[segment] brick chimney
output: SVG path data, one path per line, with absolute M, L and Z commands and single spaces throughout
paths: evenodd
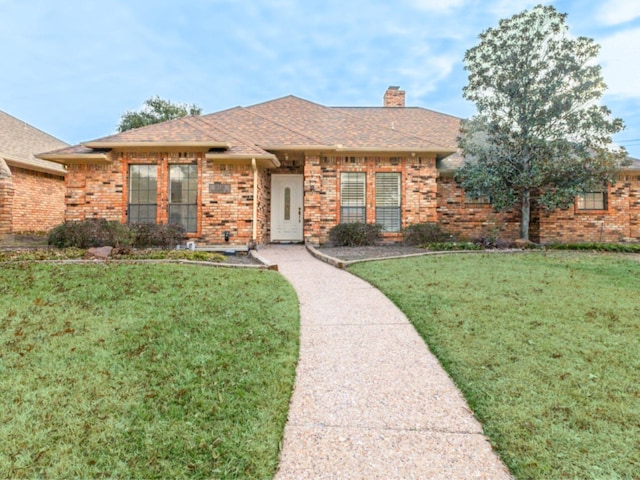
M 389 86 L 384 95 L 384 107 L 405 107 L 405 91 L 399 89 L 399 86 Z

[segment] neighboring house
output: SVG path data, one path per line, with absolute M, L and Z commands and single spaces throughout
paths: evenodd
M 493 214 L 488 199 L 467 199 L 452 175 L 462 158 L 456 152 L 461 119 L 421 108 L 404 106 L 406 92 L 391 86 L 384 95 L 384 107 L 328 107 L 290 96 L 245 108 L 238 107 L 204 116 L 192 116 L 129 131 L 39 155 L 43 159 L 67 165 L 66 220 L 102 218 L 124 222 L 180 223 L 198 245 L 246 245 L 271 242 L 327 242 L 329 230 L 338 223 L 359 221 L 383 224 L 385 241 L 400 241 L 402 228 L 414 223 L 439 222 L 450 231 L 471 237 L 481 235 L 485 229 L 500 228 L 503 238 L 516 238 L 519 232 L 519 213 Z M 640 233 L 618 225 L 629 221 L 609 213 L 617 208 L 616 198 L 637 198 L 640 168 L 626 172 L 631 179 L 607 194 L 610 198 L 604 210 L 585 210 L 579 205 L 561 222 L 569 224 L 580 218 L 580 227 L 570 227 L 576 238 L 598 235 L 604 239 L 640 240 Z M 551 229 L 564 227 L 540 216 L 538 236 L 546 241 L 558 237 Z M 595 233 L 590 222 L 601 222 L 607 224 Z
M 0 235 L 15 233 L 38 232 L 44 231 L 64 221 L 65 170 L 64 166 L 35 157 L 38 152 L 66 147 L 67 144 L 5 113 L 0 110 Z

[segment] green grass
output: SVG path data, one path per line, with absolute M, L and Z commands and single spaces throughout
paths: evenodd
M 270 478 L 275 471 L 297 363 L 299 322 L 297 302 L 293 289 L 276 272 L 202 268 L 189 265 L 62 265 L 25 263 L 0 265 L 0 478 L 95 478 L 104 476 L 122 478 Z
M 404 311 L 463 392 L 498 452 L 518 479 L 640 479 L 640 263 L 636 257 L 565 252 L 508 255 L 484 254 L 426 257 L 365 263 L 352 266 L 349 270 L 377 286 Z

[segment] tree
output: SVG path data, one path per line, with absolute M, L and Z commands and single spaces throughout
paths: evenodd
M 124 132 L 128 130 L 162 122 L 190 115 L 201 115 L 201 108 L 193 104 L 172 103 L 157 96 L 154 96 L 145 101 L 142 108 L 138 111 L 127 111 L 122 115 L 117 128 L 120 133 Z
M 611 136 L 624 128 L 623 120 L 612 117 L 609 109 L 599 103 L 606 88 L 601 73 L 601 67 L 594 62 L 600 48 L 593 40 L 585 37 L 572 38 L 568 33 L 565 14 L 559 13 L 554 7 L 540 5 L 500 22 L 498 27 L 489 29 L 480 35 L 480 43 L 466 52 L 464 60 L 469 76 L 468 84 L 463 90 L 464 97 L 476 104 L 476 114 L 461 127 L 460 147 L 466 159 L 456 178 L 470 197 L 490 196 L 495 210 L 506 210 L 520 206 L 522 214 L 520 233 L 522 239 L 529 239 L 530 207 L 532 197 L 548 210 L 568 207 L 580 193 L 601 190 L 604 185 L 615 182 L 616 173 L 627 157 L 626 150 L 613 148 Z

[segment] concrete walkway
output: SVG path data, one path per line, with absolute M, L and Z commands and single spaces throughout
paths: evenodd
M 378 290 L 349 273 L 326 264 L 312 257 L 302 245 L 269 245 L 260 249 L 261 256 L 277 264 L 281 273 L 292 283 L 299 297 L 301 312 L 300 360 L 285 433 L 280 466 L 275 480 L 302 479 L 510 479 L 509 473 L 493 452 L 478 423 L 455 386 L 404 315 Z

